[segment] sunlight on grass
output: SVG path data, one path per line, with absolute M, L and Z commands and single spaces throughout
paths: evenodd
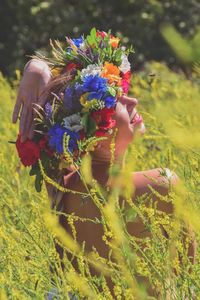
M 15 141 L 17 134 L 17 126 L 11 124 L 11 114 L 15 96 L 15 92 L 4 78 L 0 76 L 1 107 L 0 114 L 0 129 L 1 137 L 0 160 L 0 242 L 0 299 L 44 299 L 46 293 L 53 287 L 57 287 L 61 299 L 67 299 L 69 293 L 76 295 L 77 299 L 145 299 L 150 295 L 149 289 L 145 288 L 148 284 L 154 289 L 155 299 L 166 299 L 170 295 L 171 299 L 191 299 L 193 293 L 200 298 L 200 286 L 199 282 L 200 266 L 199 262 L 200 256 L 199 249 L 194 266 L 186 253 L 193 236 L 186 232 L 195 232 L 197 242 L 199 241 L 200 215 L 199 195 L 200 191 L 200 120 L 199 116 L 200 106 L 200 90 L 195 78 L 190 80 L 186 79 L 184 75 L 172 72 L 165 65 L 153 62 L 147 65 L 145 71 L 133 75 L 133 84 L 131 94 L 140 99 L 139 109 L 145 121 L 147 131 L 142 139 L 138 139 L 129 148 L 125 165 L 125 171 L 120 172 L 112 166 L 111 175 L 115 174 L 116 189 L 103 192 L 105 203 L 100 197 L 98 187 L 92 180 L 90 169 L 90 157 L 85 157 L 81 170 L 85 176 L 87 184 L 93 183 L 89 188 L 91 199 L 97 206 L 100 212 L 101 218 L 86 221 L 103 224 L 104 234 L 102 238 L 110 251 L 110 259 L 102 258 L 94 248 L 90 253 L 85 250 L 84 243 L 80 245 L 59 226 L 56 212 L 51 212 L 48 198 L 45 189 L 39 194 L 34 189 L 34 184 L 26 169 L 22 167 L 18 160 L 14 144 L 7 141 Z M 169 168 L 175 171 L 181 179 L 181 184 L 167 197 L 158 196 L 163 201 L 169 201 L 173 203 L 175 211 L 173 218 L 161 212 L 156 209 L 156 204 L 148 198 L 141 196 L 132 203 L 131 196 L 133 189 L 129 182 L 130 171 L 151 169 L 156 167 Z M 70 260 L 64 255 L 63 262 L 67 268 L 63 269 L 55 248 L 54 239 L 63 246 L 73 255 L 77 257 L 79 272 L 76 272 Z M 129 234 L 126 223 L 137 223 L 138 218 L 142 218 L 147 234 L 145 238 L 137 238 Z M 125 206 L 121 207 L 119 203 L 120 190 L 118 182 L 125 188 L 121 192 L 125 197 Z M 77 216 L 72 215 L 67 217 L 73 232 L 74 224 L 79 221 Z M 111 276 L 114 294 L 110 293 L 106 279 L 107 274 Z M 101 276 L 92 276 L 90 268 L 91 263 L 96 270 L 101 272 Z M 153 78 L 147 75 L 151 73 L 156 74 Z M 168 239 L 163 234 L 163 229 L 167 233 Z

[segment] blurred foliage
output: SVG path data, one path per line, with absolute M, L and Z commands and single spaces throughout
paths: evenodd
M 13 75 L 13 70 L 22 67 L 27 59 L 24 55 L 32 55 L 36 49 L 46 48 L 49 38 L 57 38 L 63 40 L 65 35 L 74 36 L 78 36 L 89 31 L 94 26 L 101 30 L 107 30 L 111 28 L 114 33 L 123 34 L 125 43 L 129 42 L 134 46 L 136 54 L 135 53 L 134 63 L 135 69 L 145 61 L 151 59 L 162 60 L 166 61 L 169 65 L 176 65 L 177 63 L 174 53 L 170 49 L 160 33 L 160 26 L 163 22 L 167 22 L 173 25 L 183 37 L 190 39 L 195 35 L 197 26 L 199 25 L 200 5 L 198 0 L 123 0 L 84 0 L 80 1 L 76 0 L 59 0 L 55 1 L 51 0 L 44 1 L 38 0 L 1 0 L 0 9 L 1 30 L 0 33 L 0 69 L 7 75 Z
M 199 29 L 193 37 L 192 39 L 188 40 L 189 39 L 184 39 L 175 29 L 172 25 L 166 24 L 161 27 L 161 32 L 164 37 L 168 43 L 174 51 L 179 59 L 184 63 L 187 65 L 191 66 L 196 63 L 200 61 L 200 27 Z
M 199 128 L 200 94 L 198 82 L 198 74 L 193 74 L 192 80 L 188 80 L 183 73 L 173 73 L 166 65 L 157 63 L 149 63 L 142 72 L 134 74 L 131 93 L 140 100 L 138 108 L 142 114 L 146 125 L 147 131 L 143 138 L 135 141 L 130 145 L 121 179 L 126 182 L 124 194 L 129 194 L 133 183 L 128 180 L 130 171 L 134 169 L 138 171 L 157 167 L 174 169 L 180 177 L 182 182 L 177 191 L 171 193 L 169 197 L 161 197 L 161 201 L 172 201 L 176 210 L 172 218 L 156 209 L 156 204 L 151 202 L 151 197 L 138 197 L 134 202 L 127 199 L 131 208 L 127 210 L 119 210 L 117 193 L 118 189 L 114 189 L 104 203 L 99 198 L 93 185 L 92 194 L 97 196 L 90 200 L 98 204 L 102 218 L 90 220 L 86 222 L 104 222 L 104 233 L 103 240 L 110 248 L 115 258 L 115 264 L 105 260 L 95 251 L 86 254 L 83 244 L 80 248 L 69 234 L 65 234 L 58 224 L 54 215 L 49 213 L 49 202 L 44 189 L 41 194 L 35 193 L 33 181 L 28 174 L 28 170 L 22 167 L 17 157 L 15 148 L 13 144 L 8 144 L 8 140 L 16 140 L 17 126 L 10 123 L 10 119 L 15 92 L 1 75 L 0 78 L 1 107 L 0 114 L 0 131 L 2 139 L 0 151 L 0 267 L 0 296 L 4 299 L 44 299 L 46 293 L 52 286 L 57 288 L 61 299 L 68 299 L 67 295 L 69 291 L 76 295 L 77 299 L 106 299 L 110 300 L 117 299 L 133 300 L 146 299 L 192 299 L 194 295 L 198 300 L 200 296 L 199 276 L 200 272 L 200 251 L 198 246 L 195 266 L 187 257 L 187 248 L 191 237 L 185 232 L 184 221 L 195 233 L 198 244 L 200 240 L 200 203 L 199 199 L 200 189 L 200 140 Z M 68 259 L 64 256 L 65 271 L 61 269 L 59 260 L 53 240 L 56 236 L 61 244 L 78 257 L 80 271 L 76 273 Z M 143 238 L 128 235 L 124 222 L 137 222 L 139 215 L 145 225 Z M 115 298 L 110 293 L 103 276 L 108 271 L 114 279 L 114 288 Z M 88 261 L 93 261 L 102 272 L 100 277 L 90 275 Z M 154 298 L 147 297 L 148 291 L 140 282 L 141 278 L 146 279 L 154 290 Z M 73 232 L 75 223 L 81 220 L 72 214 L 66 217 Z M 83 170 L 85 177 L 89 178 L 88 173 L 90 168 L 88 159 Z M 166 231 L 168 238 L 164 236 L 161 227 Z

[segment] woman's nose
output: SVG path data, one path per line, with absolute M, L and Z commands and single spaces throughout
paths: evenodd
M 134 114 L 135 114 L 136 110 L 135 107 L 137 106 L 138 102 L 138 100 L 136 98 L 128 97 L 124 95 L 118 99 L 119 102 L 124 106 L 125 106 L 130 118 L 130 120 L 132 119 Z
M 125 95 L 123 95 L 117 99 L 119 100 L 117 101 L 121 102 L 121 104 L 132 107 L 133 108 L 138 104 L 138 100 L 135 98 L 129 97 Z

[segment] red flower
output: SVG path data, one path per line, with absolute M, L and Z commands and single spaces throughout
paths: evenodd
M 48 144 L 48 138 L 49 137 L 45 136 L 41 138 L 38 144 L 38 145 L 41 151 L 42 150 L 46 152 L 48 156 L 52 157 L 54 153 L 49 147 Z
M 72 70 L 76 70 L 81 68 L 81 65 L 76 63 L 71 62 L 69 63 L 68 63 L 64 69 L 65 72 L 71 72 Z
M 84 130 L 80 130 L 79 134 L 80 136 L 80 140 L 82 140 L 86 137 L 85 136 Z
M 103 108 L 102 110 L 98 111 L 94 111 L 91 113 L 91 117 L 95 120 L 97 124 L 99 129 L 107 131 L 105 130 L 107 130 L 114 127 L 116 125 L 116 121 L 112 119 L 112 116 L 115 112 L 114 108 Z
M 100 37 L 105 38 L 107 35 L 107 33 L 103 31 L 97 31 L 96 35 L 97 37 L 100 36 Z
M 101 129 L 97 129 L 99 130 L 96 130 L 95 136 L 98 137 L 104 137 L 106 133 L 106 131 Z
M 126 73 L 122 73 L 122 79 L 128 82 L 129 84 L 131 81 L 131 71 L 127 71 Z
M 16 142 L 16 147 L 21 161 L 24 166 L 30 166 L 36 163 L 40 157 L 40 148 L 37 144 L 32 141 L 28 139 L 24 142 L 21 142 L 20 139 L 20 135 L 18 135 L 18 138 Z
M 97 37 L 100 36 L 103 38 L 105 38 L 108 34 L 104 31 L 97 31 L 96 34 Z M 116 38 L 111 34 L 110 34 L 110 38 Z
M 43 137 L 42 137 L 38 143 L 39 148 L 42 150 L 44 150 L 46 147 L 47 141 L 47 137 L 45 136 Z

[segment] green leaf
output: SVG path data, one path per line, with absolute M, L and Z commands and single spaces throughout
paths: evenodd
M 45 151 L 43 151 L 42 150 L 41 155 L 42 164 L 45 170 L 47 170 L 49 167 L 49 158 Z
M 94 119 L 90 117 L 89 113 L 85 113 L 82 118 L 81 121 L 82 124 L 84 128 L 84 132 L 85 131 L 87 136 L 89 136 L 93 135 L 96 130 L 96 123 Z
M 129 222 L 133 222 L 137 216 L 137 213 L 134 208 L 131 208 L 127 210 L 126 213 L 126 221 Z
M 108 91 L 109 92 L 111 96 L 115 97 L 116 95 L 116 91 L 113 87 L 109 86 Z
M 43 182 L 43 178 L 41 174 L 39 173 L 37 173 L 35 180 L 35 187 L 37 192 L 41 192 L 41 190 Z
M 121 60 L 122 54 L 122 50 L 121 49 L 117 49 L 115 52 L 114 56 L 114 60 L 119 64 L 121 64 L 122 58 Z
M 96 124 L 95 120 L 91 119 L 93 118 L 88 118 L 88 131 L 87 132 L 89 136 L 94 134 L 96 130 Z
M 31 169 L 29 173 L 30 176 L 34 176 L 35 175 L 39 172 L 40 172 L 39 166 L 37 162 L 36 164 L 32 165 Z
M 92 28 L 90 32 L 90 34 L 92 38 L 92 39 L 96 40 L 96 28 Z
M 87 36 L 87 40 L 89 45 L 92 46 L 94 41 L 93 40 L 91 36 Z
M 107 56 L 108 54 L 109 59 L 111 59 L 112 53 L 112 49 L 111 45 L 108 45 L 107 52 Z
M 86 113 L 82 116 L 81 121 L 82 126 L 83 124 L 83 126 L 85 130 L 87 126 L 87 122 L 88 116 L 90 114 Z

